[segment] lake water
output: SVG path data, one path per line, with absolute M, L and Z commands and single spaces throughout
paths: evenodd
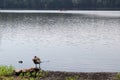
M 40 57 L 43 62 L 40 67 L 44 70 L 62 71 L 79 72 L 120 72 L 120 18 L 120 11 L 59 11 L 55 12 L 53 11 L 49 12 L 49 11 L 45 12 L 45 11 L 41 12 L 37 11 L 32 13 L 32 12 L 17 12 L 7 11 L 9 12 L 0 11 L 0 65 L 12 65 L 16 67 L 14 68 L 27 68 L 34 67 L 34 65 L 32 61 L 32 59 L 35 55 Z M 24 60 L 23 64 L 19 64 L 18 61 L 20 60 Z

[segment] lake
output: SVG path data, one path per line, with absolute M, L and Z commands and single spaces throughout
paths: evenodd
M 41 63 L 41 68 L 44 70 L 62 71 L 75 72 L 120 72 L 120 18 L 120 11 L 22 11 L 9 11 L 11 10 L 1 11 L 0 9 L 0 65 L 11 65 L 16 66 L 14 67 L 18 69 L 21 68 L 27 68 L 34 67 L 34 63 L 32 62 L 32 58 L 35 56 L 39 56 L 41 59 L 43 63 Z M 23 60 L 23 64 L 19 64 L 18 62 L 19 60 Z

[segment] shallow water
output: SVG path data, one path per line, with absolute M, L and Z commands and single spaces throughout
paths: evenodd
M 120 70 L 120 62 L 119 64 L 120 58 L 120 26 L 120 18 L 119 11 L 115 12 L 92 11 L 87 12 L 83 11 L 84 12 L 77 12 L 79 13 L 72 11 L 74 12 L 68 13 L 64 12 L 60 13 L 59 12 L 55 13 L 39 13 L 0 13 L 0 65 L 13 65 L 17 68 L 25 68 L 34 67 L 34 65 L 32 61 L 32 59 L 35 55 L 40 57 L 43 62 L 42 64 L 41 62 L 41 68 L 45 70 L 63 71 L 82 72 L 95 72 L 97 71 L 102 72 L 100 71 L 106 72 L 104 71 L 111 72 L 119 72 Z M 18 61 L 23 59 L 24 63 L 19 65 Z

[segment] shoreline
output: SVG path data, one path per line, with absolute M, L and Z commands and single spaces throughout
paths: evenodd
M 42 80 L 49 80 L 47 79 L 52 80 L 63 80 L 67 77 L 73 77 L 77 76 L 79 78 L 76 80 L 116 80 L 117 76 L 117 74 L 120 72 L 69 72 L 55 71 L 48 71 L 48 77 L 47 77 Z
M 18 72 L 23 73 L 24 77 L 26 73 L 31 72 L 35 72 L 36 70 L 36 73 L 42 74 L 42 77 L 38 79 L 40 80 L 120 80 L 120 78 L 118 79 L 118 76 L 120 76 L 120 73 L 118 72 L 72 72 L 58 71 L 48 71 L 40 70 L 36 68 L 29 68 L 31 69 L 21 70 Z M 18 74 L 17 76 L 19 76 Z
M 74 72 L 58 71 L 53 71 L 43 70 L 39 68 L 35 67 L 34 68 L 18 69 L 14 69 L 14 67 L 10 66 L 1 66 L 0 80 L 120 80 L 120 72 Z

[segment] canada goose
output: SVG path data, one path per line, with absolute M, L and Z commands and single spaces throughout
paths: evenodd
M 34 63 L 36 68 L 37 68 L 37 64 L 39 64 L 39 68 L 40 70 L 40 65 L 41 61 L 39 57 L 35 56 L 34 57 L 33 59 L 32 59 Z
M 24 62 L 22 61 L 18 61 L 18 63 L 22 64 Z

